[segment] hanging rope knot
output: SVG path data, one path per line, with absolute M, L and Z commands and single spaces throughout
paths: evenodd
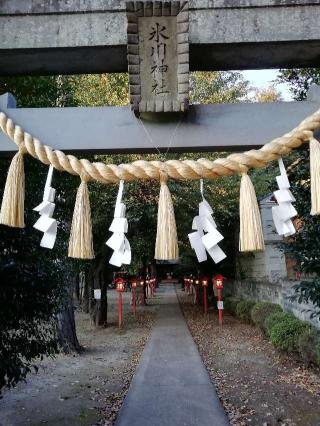
M 159 170 L 160 180 L 161 185 L 166 185 L 168 180 L 168 174 L 165 167 L 163 167 L 163 168 Z
M 124 182 L 126 179 L 126 171 L 122 164 L 120 164 L 118 168 L 118 171 L 117 176 L 119 180 L 119 182 L 120 184 L 122 180 Z
M 314 138 L 314 135 L 313 131 L 305 130 L 303 132 L 303 140 L 306 142 Z
M 19 152 L 19 153 L 23 155 L 23 154 L 27 153 L 27 151 L 24 139 L 25 135 L 25 134 L 23 130 L 20 126 L 13 126 L 13 122 L 12 124 L 13 128 L 12 130 L 13 134 L 13 139 L 17 146 L 18 146 Z
M 22 156 L 23 155 L 27 153 L 27 151 L 26 147 L 24 143 L 23 143 L 18 146 L 19 152 Z
M 86 183 L 90 181 L 91 179 L 90 175 L 84 170 L 82 169 L 80 176 L 81 180 L 81 182 L 82 182 Z
M 239 164 L 239 171 L 241 176 L 245 175 L 245 173 L 246 175 L 248 171 L 248 167 L 242 164 Z

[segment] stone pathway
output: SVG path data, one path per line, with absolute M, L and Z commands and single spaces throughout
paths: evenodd
M 190 333 L 180 309 L 173 284 L 162 284 L 158 292 L 162 297 L 157 320 L 154 326 L 150 339 L 145 348 L 138 368 L 117 419 L 116 426 L 227 426 L 229 423 L 202 361 L 197 348 Z

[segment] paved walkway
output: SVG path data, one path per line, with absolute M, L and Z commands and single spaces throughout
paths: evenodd
M 161 295 L 161 304 L 156 322 L 152 332 L 151 337 L 145 348 L 138 368 L 117 419 L 116 426 L 227 426 L 229 423 L 206 370 L 203 364 L 196 346 L 190 333 L 180 309 L 173 284 L 162 284 L 157 293 Z

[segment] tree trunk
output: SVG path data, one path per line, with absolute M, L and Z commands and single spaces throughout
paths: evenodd
M 73 296 L 77 303 L 78 304 L 80 304 L 80 274 L 77 274 L 74 278 L 74 284 L 73 288 L 74 288 Z
M 81 305 L 83 312 L 88 313 L 89 313 L 89 308 L 90 288 L 90 269 L 88 272 L 86 271 L 82 279 L 82 290 Z
M 66 303 L 62 312 L 57 315 L 57 319 L 58 337 L 60 343 L 65 353 L 70 353 L 71 351 L 75 351 L 79 352 L 81 348 L 76 334 L 76 329 L 74 313 L 73 298 L 72 296 L 73 292 L 73 286 L 71 286 L 67 293 L 66 298 Z
M 107 291 L 106 268 L 104 256 L 100 256 L 93 264 L 93 289 L 101 289 L 101 299 L 92 299 L 92 304 L 90 312 L 93 323 L 97 326 L 107 326 L 107 313 L 108 309 L 107 300 Z

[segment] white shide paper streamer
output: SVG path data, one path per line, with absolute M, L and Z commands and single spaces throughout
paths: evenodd
M 200 183 L 200 189 L 202 197 L 202 201 L 199 205 L 199 214 L 193 218 L 192 229 L 196 231 L 188 234 L 190 244 L 197 256 L 198 262 L 202 262 L 207 260 L 207 252 L 216 264 L 226 258 L 226 255 L 217 244 L 224 238 L 216 228 L 218 228 L 212 216 L 213 212 L 212 208 L 204 197 L 203 192 L 203 181 L 201 178 Z
M 54 198 L 55 200 L 55 189 L 51 187 L 53 171 L 53 167 L 54 166 L 50 165 L 46 181 L 42 203 L 41 203 L 36 207 L 32 210 L 39 212 L 40 217 L 34 225 L 33 227 L 38 230 L 44 233 L 39 246 L 51 249 L 53 248 L 56 240 L 57 230 L 57 221 L 52 217 L 55 209 Z
M 110 259 L 109 263 L 120 268 L 122 264 L 131 264 L 131 249 L 130 244 L 128 240 L 125 235 L 128 230 L 128 224 L 127 220 L 125 216 L 126 211 L 126 207 L 124 203 L 122 203 L 122 197 L 124 186 L 124 181 L 120 180 L 119 188 L 116 202 L 114 214 L 114 218 L 109 229 L 113 233 L 106 243 L 110 248 L 114 250 L 113 254 Z
M 279 190 L 274 192 L 274 196 L 278 204 L 277 206 L 272 207 L 272 213 L 273 219 L 277 233 L 286 237 L 293 235 L 296 231 L 291 219 L 297 215 L 296 209 L 292 206 L 292 202 L 295 202 L 295 199 L 290 190 L 290 185 L 282 158 L 278 160 L 280 172 L 280 176 L 277 176 L 276 179 L 278 184 Z

